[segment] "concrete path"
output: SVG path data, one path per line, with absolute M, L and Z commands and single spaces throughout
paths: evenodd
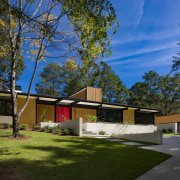
M 165 153 L 170 154 L 173 156 L 160 164 L 156 166 L 149 171 L 147 172 L 143 175 L 137 178 L 136 180 L 180 180 L 180 136 L 172 135 L 174 136 L 164 136 L 163 139 L 163 144 L 161 145 L 148 146 L 140 147 L 141 148 L 148 149 Z

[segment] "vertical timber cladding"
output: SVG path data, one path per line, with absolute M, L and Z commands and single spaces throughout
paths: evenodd
M 86 92 L 86 100 L 93 101 L 102 102 L 102 89 L 101 88 L 97 88 L 91 87 L 88 86 Z
M 86 115 L 89 114 L 95 116 L 97 115 L 96 112 L 98 110 L 94 109 L 90 109 L 82 108 L 78 108 L 72 107 L 72 119 L 76 119 L 81 117 L 82 119 L 83 117 L 83 123 L 86 123 L 87 122 L 85 118 Z
M 76 98 L 84 100 L 86 100 L 86 88 L 83 89 L 71 96 L 72 98 Z
M 135 110 L 134 110 L 126 109 L 128 110 L 123 110 L 123 124 L 127 124 L 131 125 L 135 124 Z
M 47 122 L 50 121 L 54 122 L 55 120 L 55 112 L 54 114 L 55 110 L 55 106 L 53 105 L 38 104 L 37 105 L 37 123 L 43 122 L 42 121 L 41 117 L 45 109 L 46 111 L 46 120 Z
M 32 127 L 36 125 L 36 99 L 31 97 L 30 97 L 29 101 L 25 109 L 21 115 L 19 121 L 19 125 L 26 124 L 29 126 L 27 127 Z M 22 107 L 23 106 L 26 99 L 25 97 L 18 97 L 17 100 L 17 110 L 19 111 Z

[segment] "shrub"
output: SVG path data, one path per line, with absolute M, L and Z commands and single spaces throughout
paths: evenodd
M 47 131 L 49 130 L 49 126 L 47 124 L 45 127 L 44 125 L 44 130 Z
M 168 130 L 169 133 L 172 133 L 173 130 L 170 128 Z
M 43 114 L 42 113 L 41 118 L 42 122 L 46 122 L 46 109 L 44 109 Z
M 21 130 L 27 130 L 28 128 L 29 127 L 25 124 L 22 124 L 20 127 Z
M 53 132 L 56 133 L 62 133 L 62 131 L 57 125 L 55 128 L 54 126 Z
M 53 132 L 54 128 L 53 127 L 49 127 L 48 130 L 50 133 Z
M 71 130 L 66 128 L 64 129 L 63 130 L 63 134 L 65 135 L 69 135 L 71 132 Z
M 6 129 L 8 129 L 9 125 L 8 123 L 2 123 L 3 127 Z
M 86 120 L 90 122 L 96 122 L 97 120 L 97 116 L 92 116 L 94 115 L 87 114 L 85 117 Z
M 166 129 L 162 129 L 163 134 L 164 133 L 167 133 L 167 130 Z
M 12 128 L 13 128 L 13 124 L 9 124 L 9 127 Z
M 46 130 L 44 128 L 40 128 L 40 132 L 44 132 Z
M 100 136 L 101 135 L 105 135 L 105 131 L 101 131 L 103 130 L 99 131 Z
M 34 126 L 32 129 L 33 131 L 40 130 L 40 126 Z

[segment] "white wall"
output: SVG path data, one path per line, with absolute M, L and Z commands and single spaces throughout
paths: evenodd
M 81 137 L 82 135 L 82 118 L 77 118 L 79 119 L 70 120 L 65 122 L 59 123 L 59 127 L 62 129 L 68 128 L 72 129 L 73 133 Z
M 177 123 L 167 123 L 165 124 L 157 124 L 156 127 L 157 125 L 157 130 L 162 131 L 164 129 L 166 129 L 168 133 L 168 129 L 172 129 L 172 133 L 177 133 Z
M 45 126 L 54 127 L 59 125 L 59 123 L 54 123 L 44 122 L 40 122 L 39 124 L 41 129 L 42 128 Z
M 83 130 L 86 131 L 91 131 L 98 134 L 100 130 L 101 131 L 105 131 L 106 134 L 109 135 L 129 134 L 147 133 L 152 133 L 157 130 L 157 127 L 153 125 L 127 125 L 111 123 L 83 123 Z
M 12 116 L 0 116 L 0 123 L 5 123 L 12 124 Z
M 134 134 L 129 134 L 117 135 L 111 136 L 117 138 L 122 138 L 130 140 L 139 141 L 150 142 L 158 144 L 162 144 L 162 133 L 160 132 L 155 132 L 153 133 Z

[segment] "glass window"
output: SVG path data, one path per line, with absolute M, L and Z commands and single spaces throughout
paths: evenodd
M 153 113 L 145 112 L 136 111 L 135 114 L 135 124 L 154 124 L 154 114 Z
M 122 112 L 121 110 L 107 109 L 97 109 L 97 120 L 101 122 L 122 122 Z
M 0 115 L 12 115 L 12 102 L 11 104 L 10 100 L 0 100 Z

